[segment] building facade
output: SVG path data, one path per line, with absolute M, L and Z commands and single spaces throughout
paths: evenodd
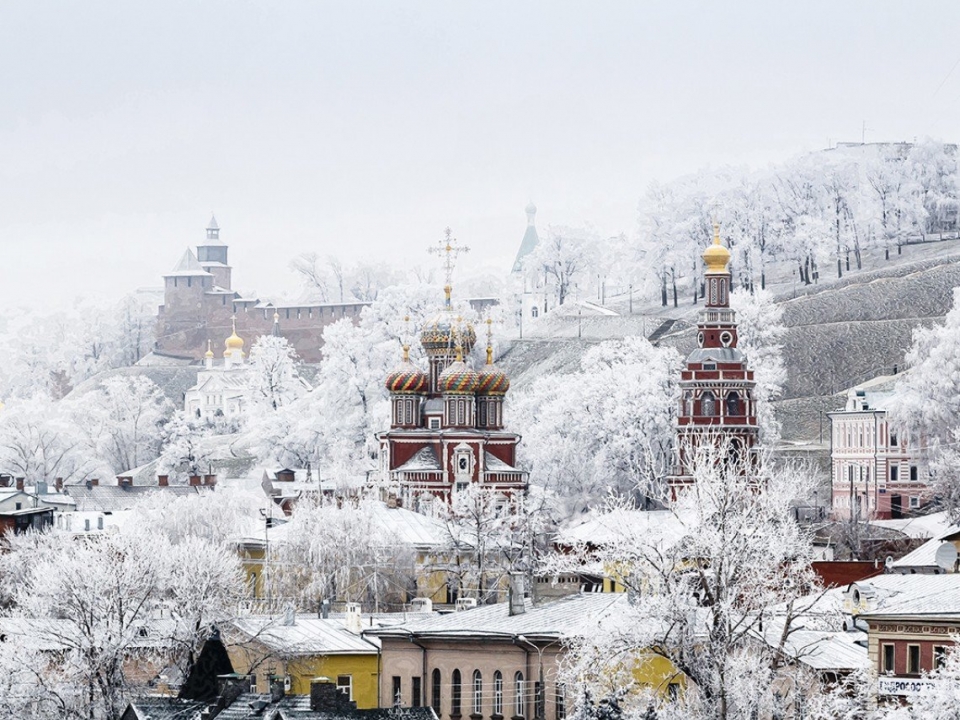
M 186 391 L 184 397 L 184 409 L 188 417 L 198 420 L 238 420 L 249 405 L 251 394 L 249 371 L 245 363 L 244 340 L 237 334 L 235 324 L 231 335 L 224 341 L 223 365 L 216 365 L 213 351 L 209 340 L 204 358 L 204 369 L 198 372 L 197 383 Z
M 729 307 L 731 278 L 728 268 L 730 253 L 720 242 L 719 227 L 714 225 L 714 242 L 702 253 L 705 264 L 705 308 L 700 312 L 697 337 L 698 348 L 689 355 L 679 383 L 681 396 L 677 420 L 675 468 L 667 481 L 673 495 L 692 482 L 693 465 L 699 451 L 707 445 L 725 445 L 726 454 L 738 462 L 748 460 L 757 442 L 758 432 L 754 394 L 755 382 L 746 357 L 737 347 L 737 326 L 735 312 Z
M 882 393 L 869 394 L 862 388 L 849 391 L 845 409 L 827 414 L 831 421 L 832 503 L 834 517 L 840 519 L 859 518 L 863 520 L 895 519 L 907 516 L 919 509 L 926 499 L 928 471 L 926 465 L 910 446 L 908 437 L 901 436 L 891 427 L 886 406 L 891 397 Z

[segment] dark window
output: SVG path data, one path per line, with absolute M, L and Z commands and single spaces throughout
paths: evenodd
M 439 716 L 441 713 L 441 674 L 439 669 L 434 669 L 432 673 L 432 688 L 431 705 L 435 713 Z
M 716 401 L 714 395 L 708 391 L 701 395 L 701 416 L 713 416 L 716 412 Z
M 339 675 L 337 678 L 337 689 L 350 699 L 353 700 L 352 691 L 352 675 Z
M 896 466 L 890 466 L 890 480 L 895 483 L 898 479 L 898 472 L 899 468 Z
M 22 509 L 22 504 L 21 502 L 17 502 L 16 504 L 15 502 L 15 510 L 18 511 Z
M 939 669 L 944 664 L 946 657 L 946 647 L 942 646 L 934 646 L 933 651 L 933 669 Z
M 544 694 L 543 684 L 539 681 L 534 682 L 535 712 L 535 717 L 541 720 L 545 717 L 544 713 L 545 709 Z
M 894 672 L 894 645 L 890 644 L 886 644 L 882 646 L 883 658 L 882 671 L 891 673 Z
M 562 720 L 566 717 L 565 702 L 565 686 L 561 683 L 556 684 L 556 699 L 555 703 L 556 707 L 556 720 Z
M 728 416 L 737 416 L 741 415 L 740 404 L 740 395 L 736 392 L 730 392 L 726 397 L 727 406 L 726 411 Z
M 412 678 L 412 707 L 421 707 L 422 703 L 421 699 L 422 691 L 422 679 L 419 675 Z
M 897 435 L 893 433 L 891 433 L 890 438 L 890 445 L 893 446 L 897 446 L 898 442 Z
M 909 472 L 910 474 L 910 480 L 914 482 L 918 481 L 918 470 L 916 466 L 910 466 Z
M 391 701 L 394 706 L 402 706 L 401 683 L 401 677 L 397 676 L 392 676 L 392 686 Z
M 907 674 L 920 674 L 920 645 L 908 645 L 908 651 Z
M 451 707 L 451 716 L 461 716 L 461 701 L 462 681 L 460 669 L 455 669 L 452 674 Z
M 493 710 L 493 714 L 496 716 L 502 716 L 503 712 L 503 679 L 502 674 L 499 670 L 494 673 L 494 687 Z
M 668 696 L 670 701 L 675 701 L 679 699 L 680 691 L 680 684 L 675 682 L 668 683 Z

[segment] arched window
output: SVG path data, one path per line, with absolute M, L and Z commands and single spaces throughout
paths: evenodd
M 452 674 L 451 714 L 451 716 L 461 716 L 461 688 L 462 681 L 460 669 L 455 669 Z
M 434 669 L 432 673 L 431 705 L 435 713 L 440 717 L 441 711 L 441 674 L 439 669 Z
M 727 406 L 726 411 L 727 416 L 738 416 L 742 415 L 740 397 L 736 391 L 732 391 L 727 395 L 726 402 Z
M 503 679 L 502 674 L 498 669 L 494 674 L 493 716 L 502 716 L 503 712 Z
M 524 717 L 524 679 L 522 671 L 515 674 L 515 702 L 514 713 L 516 717 Z
M 716 413 L 716 399 L 712 392 L 706 391 L 701 396 L 700 402 L 701 404 L 701 416 L 714 416 Z
M 537 318 L 539 314 L 539 309 L 536 305 L 531 308 L 531 315 L 533 318 Z
M 472 710 L 473 714 L 478 715 L 482 714 L 482 674 L 478 669 L 473 672 L 473 693 Z

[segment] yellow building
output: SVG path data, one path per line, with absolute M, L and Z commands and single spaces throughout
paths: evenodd
M 358 613 L 336 618 L 320 618 L 315 615 L 296 615 L 276 616 L 252 615 L 233 621 L 224 631 L 224 641 L 236 673 L 250 676 L 258 692 L 269 692 L 271 679 L 281 679 L 288 694 L 309 695 L 311 681 L 317 677 L 328 677 L 362 709 L 378 708 L 379 704 L 379 640 L 365 639 L 360 632 L 360 618 Z

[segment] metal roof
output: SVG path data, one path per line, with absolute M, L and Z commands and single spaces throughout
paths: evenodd
M 196 256 L 189 247 L 171 272 L 165 274 L 164 277 L 174 277 L 181 276 L 186 277 L 207 276 L 211 276 L 211 273 L 207 272 L 200 264 Z
M 377 655 L 379 648 L 374 639 L 368 640 L 347 630 L 343 619 L 319 618 L 314 615 L 295 615 L 293 624 L 284 624 L 283 617 L 271 616 L 249 616 L 233 621 L 231 625 L 245 635 L 281 656 L 348 655 Z
M 394 627 L 368 630 L 365 634 L 387 637 L 405 637 L 416 636 L 438 638 L 449 638 L 482 636 L 488 638 L 511 639 L 520 635 L 536 637 L 569 638 L 584 634 L 601 622 L 607 614 L 627 600 L 625 593 L 596 593 L 574 595 L 536 606 L 527 598 L 524 602 L 525 612 L 515 615 L 509 615 L 509 603 L 500 603 L 411 622 Z

